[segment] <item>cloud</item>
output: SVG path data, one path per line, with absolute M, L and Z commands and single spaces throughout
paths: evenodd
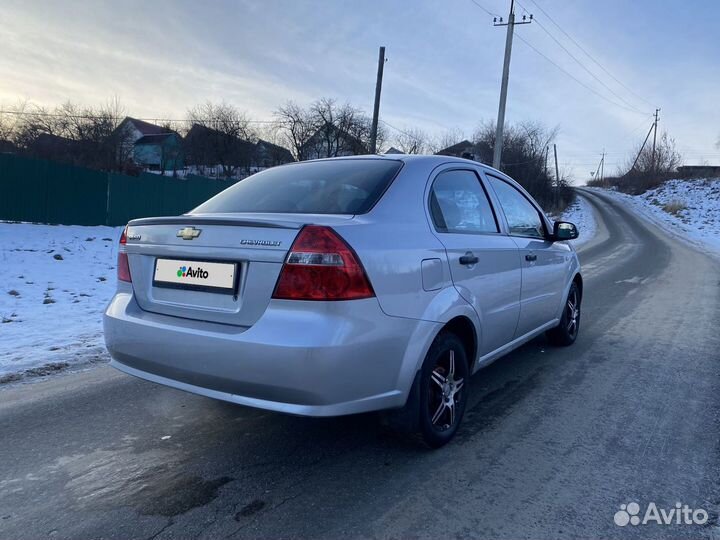
M 469 134 L 482 121 L 496 116 L 505 29 L 493 27 L 491 18 L 467 0 L 403 2 L 225 1 L 210 3 L 164 0 L 126 3 L 69 1 L 61 3 L 6 0 L 0 30 L 0 103 L 11 103 L 21 98 L 52 106 L 67 100 L 96 105 L 118 95 L 129 112 L 137 116 L 183 118 L 188 107 L 207 100 L 228 101 L 257 119 L 268 119 L 276 107 L 291 98 L 304 104 L 324 95 L 371 110 L 378 45 L 388 46 L 381 115 L 394 125 L 416 126 L 436 134 L 457 126 Z M 716 98 L 720 75 L 712 69 L 720 52 L 711 21 L 720 15 L 720 6 L 712 6 L 699 22 L 679 6 L 660 6 L 649 0 L 633 3 L 611 0 L 601 5 L 542 0 L 542 8 L 622 82 L 663 109 L 661 127 L 668 129 L 681 146 L 717 162 L 720 151 L 713 146 L 720 132 Z M 561 160 L 574 164 L 578 177 L 584 177 L 606 148 L 610 165 L 622 162 L 649 128 L 649 119 L 606 102 L 578 84 L 517 39 L 512 56 L 507 121 L 535 120 L 562 128 L 557 142 Z M 617 102 L 535 23 L 517 28 L 520 35 L 572 75 Z M 638 109 L 653 109 L 612 81 L 562 34 L 539 10 L 535 18 L 614 90 Z M 483 0 L 490 10 L 504 13 L 507 7 L 503 0 Z M 533 8 L 529 0 L 522 7 Z

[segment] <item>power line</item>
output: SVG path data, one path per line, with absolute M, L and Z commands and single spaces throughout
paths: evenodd
M 524 43 L 542 57 L 549 62 L 566 75 L 588 90 L 595 94 L 599 97 L 612 104 L 633 113 L 646 115 L 648 113 L 642 112 L 635 108 L 631 108 L 614 101 L 605 96 L 575 77 L 544 54 L 519 35 L 517 37 Z M 490 12 L 478 4 L 475 0 L 471 0 L 474 4 L 488 13 Z
M 626 90 L 645 103 L 650 106 L 654 106 L 652 104 L 623 83 L 608 70 L 598 61 L 568 33 L 544 10 L 536 0 L 531 0 L 536 7 L 576 46 L 606 74 Z
M 535 17 L 535 21 L 546 34 L 560 47 L 584 70 L 616 98 L 629 107 L 642 114 L 650 114 L 646 111 L 642 111 L 627 101 L 618 94 L 593 72 L 581 61 L 568 50 L 544 25 Z
M 382 119 L 378 120 L 380 122 L 394 130 L 405 135 L 409 136 L 413 136 L 413 135 L 405 130 L 399 128 L 393 125 Z
M 0 110 L 0 114 L 4 114 L 22 116 L 59 117 L 64 118 L 97 120 L 105 119 L 116 120 L 123 120 L 128 117 L 117 117 L 103 115 L 69 114 L 44 112 L 36 111 L 22 111 Z M 192 120 L 187 118 L 183 119 L 151 118 L 129 117 L 136 120 L 159 123 L 163 122 L 172 123 L 187 122 Z M 255 124 L 271 124 L 276 122 L 273 120 L 245 120 L 244 122 Z
M 646 115 L 638 110 L 629 108 L 610 99 L 578 79 L 556 63 L 519 35 L 518 34 L 518 39 L 524 43 L 539 55 L 554 66 L 559 70 L 579 84 L 596 95 L 609 103 L 633 113 Z
M 488 14 L 489 16 L 496 17 L 500 18 L 500 14 L 494 13 L 487 9 L 475 0 L 471 0 L 471 2 Z
M 622 142 L 624 142 L 628 140 L 632 137 L 646 125 L 647 120 L 649 120 L 652 116 L 650 113 L 647 117 L 643 119 L 641 123 L 637 125 L 637 127 L 632 130 L 623 140 L 622 138 Z

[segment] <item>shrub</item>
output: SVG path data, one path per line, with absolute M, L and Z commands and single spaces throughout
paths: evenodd
M 665 212 L 675 216 L 679 216 L 680 212 L 687 209 L 687 207 L 685 203 L 681 201 L 677 200 L 673 200 L 663 205 L 662 208 Z

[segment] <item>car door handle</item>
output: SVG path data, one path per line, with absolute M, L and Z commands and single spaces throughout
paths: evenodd
M 525 260 L 529 262 L 532 262 L 537 260 L 537 255 L 533 254 L 526 254 L 525 256 Z
M 467 252 L 467 253 L 459 258 L 459 263 L 462 265 L 471 265 L 476 264 L 479 260 L 480 259 L 471 252 Z

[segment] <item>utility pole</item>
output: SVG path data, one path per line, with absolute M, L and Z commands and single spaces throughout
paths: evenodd
M 524 14 L 522 22 L 515 22 L 514 5 L 514 0 L 511 0 L 510 11 L 507 23 L 503 23 L 502 17 L 498 20 L 494 19 L 494 26 L 507 26 L 507 30 L 500 97 L 494 145 L 493 168 L 500 169 L 502 153 L 504 123 L 508 85 L 511 53 L 514 28 L 515 24 L 529 24 L 532 20 L 532 15 L 529 16 L 529 21 Z
M 375 154 L 377 150 L 376 146 L 379 115 L 380 100 L 385 59 L 385 47 L 381 46 L 379 49 L 379 53 L 375 97 L 371 129 L 370 140 L 370 154 Z
M 605 149 L 603 149 L 603 151 L 600 166 L 600 176 L 601 182 L 604 178 L 604 164 L 605 154 Z
M 551 196 L 553 201 L 556 206 L 559 201 L 559 195 L 560 179 L 558 163 L 557 152 L 557 147 L 555 143 L 553 144 L 555 167 L 555 176 L 556 180 L 555 183 L 555 189 L 552 190 Z
M 601 160 L 598 164 L 596 171 L 593 173 L 591 173 L 591 177 L 592 176 L 596 179 L 600 179 L 600 170 L 602 163 L 602 157 Z
M 654 126 L 653 144 L 652 149 L 652 167 L 653 173 L 656 168 L 655 164 L 656 152 L 656 146 L 657 126 L 659 119 L 659 114 L 660 108 L 656 108 L 654 116 L 655 117 Z
M 544 174 L 547 179 L 548 176 L 548 160 L 549 146 L 546 146 L 545 158 L 544 163 Z
M 630 169 L 626 174 L 628 174 L 633 171 L 635 167 L 649 138 L 650 135 L 653 131 L 656 125 L 655 121 L 651 126 L 641 147 Z

